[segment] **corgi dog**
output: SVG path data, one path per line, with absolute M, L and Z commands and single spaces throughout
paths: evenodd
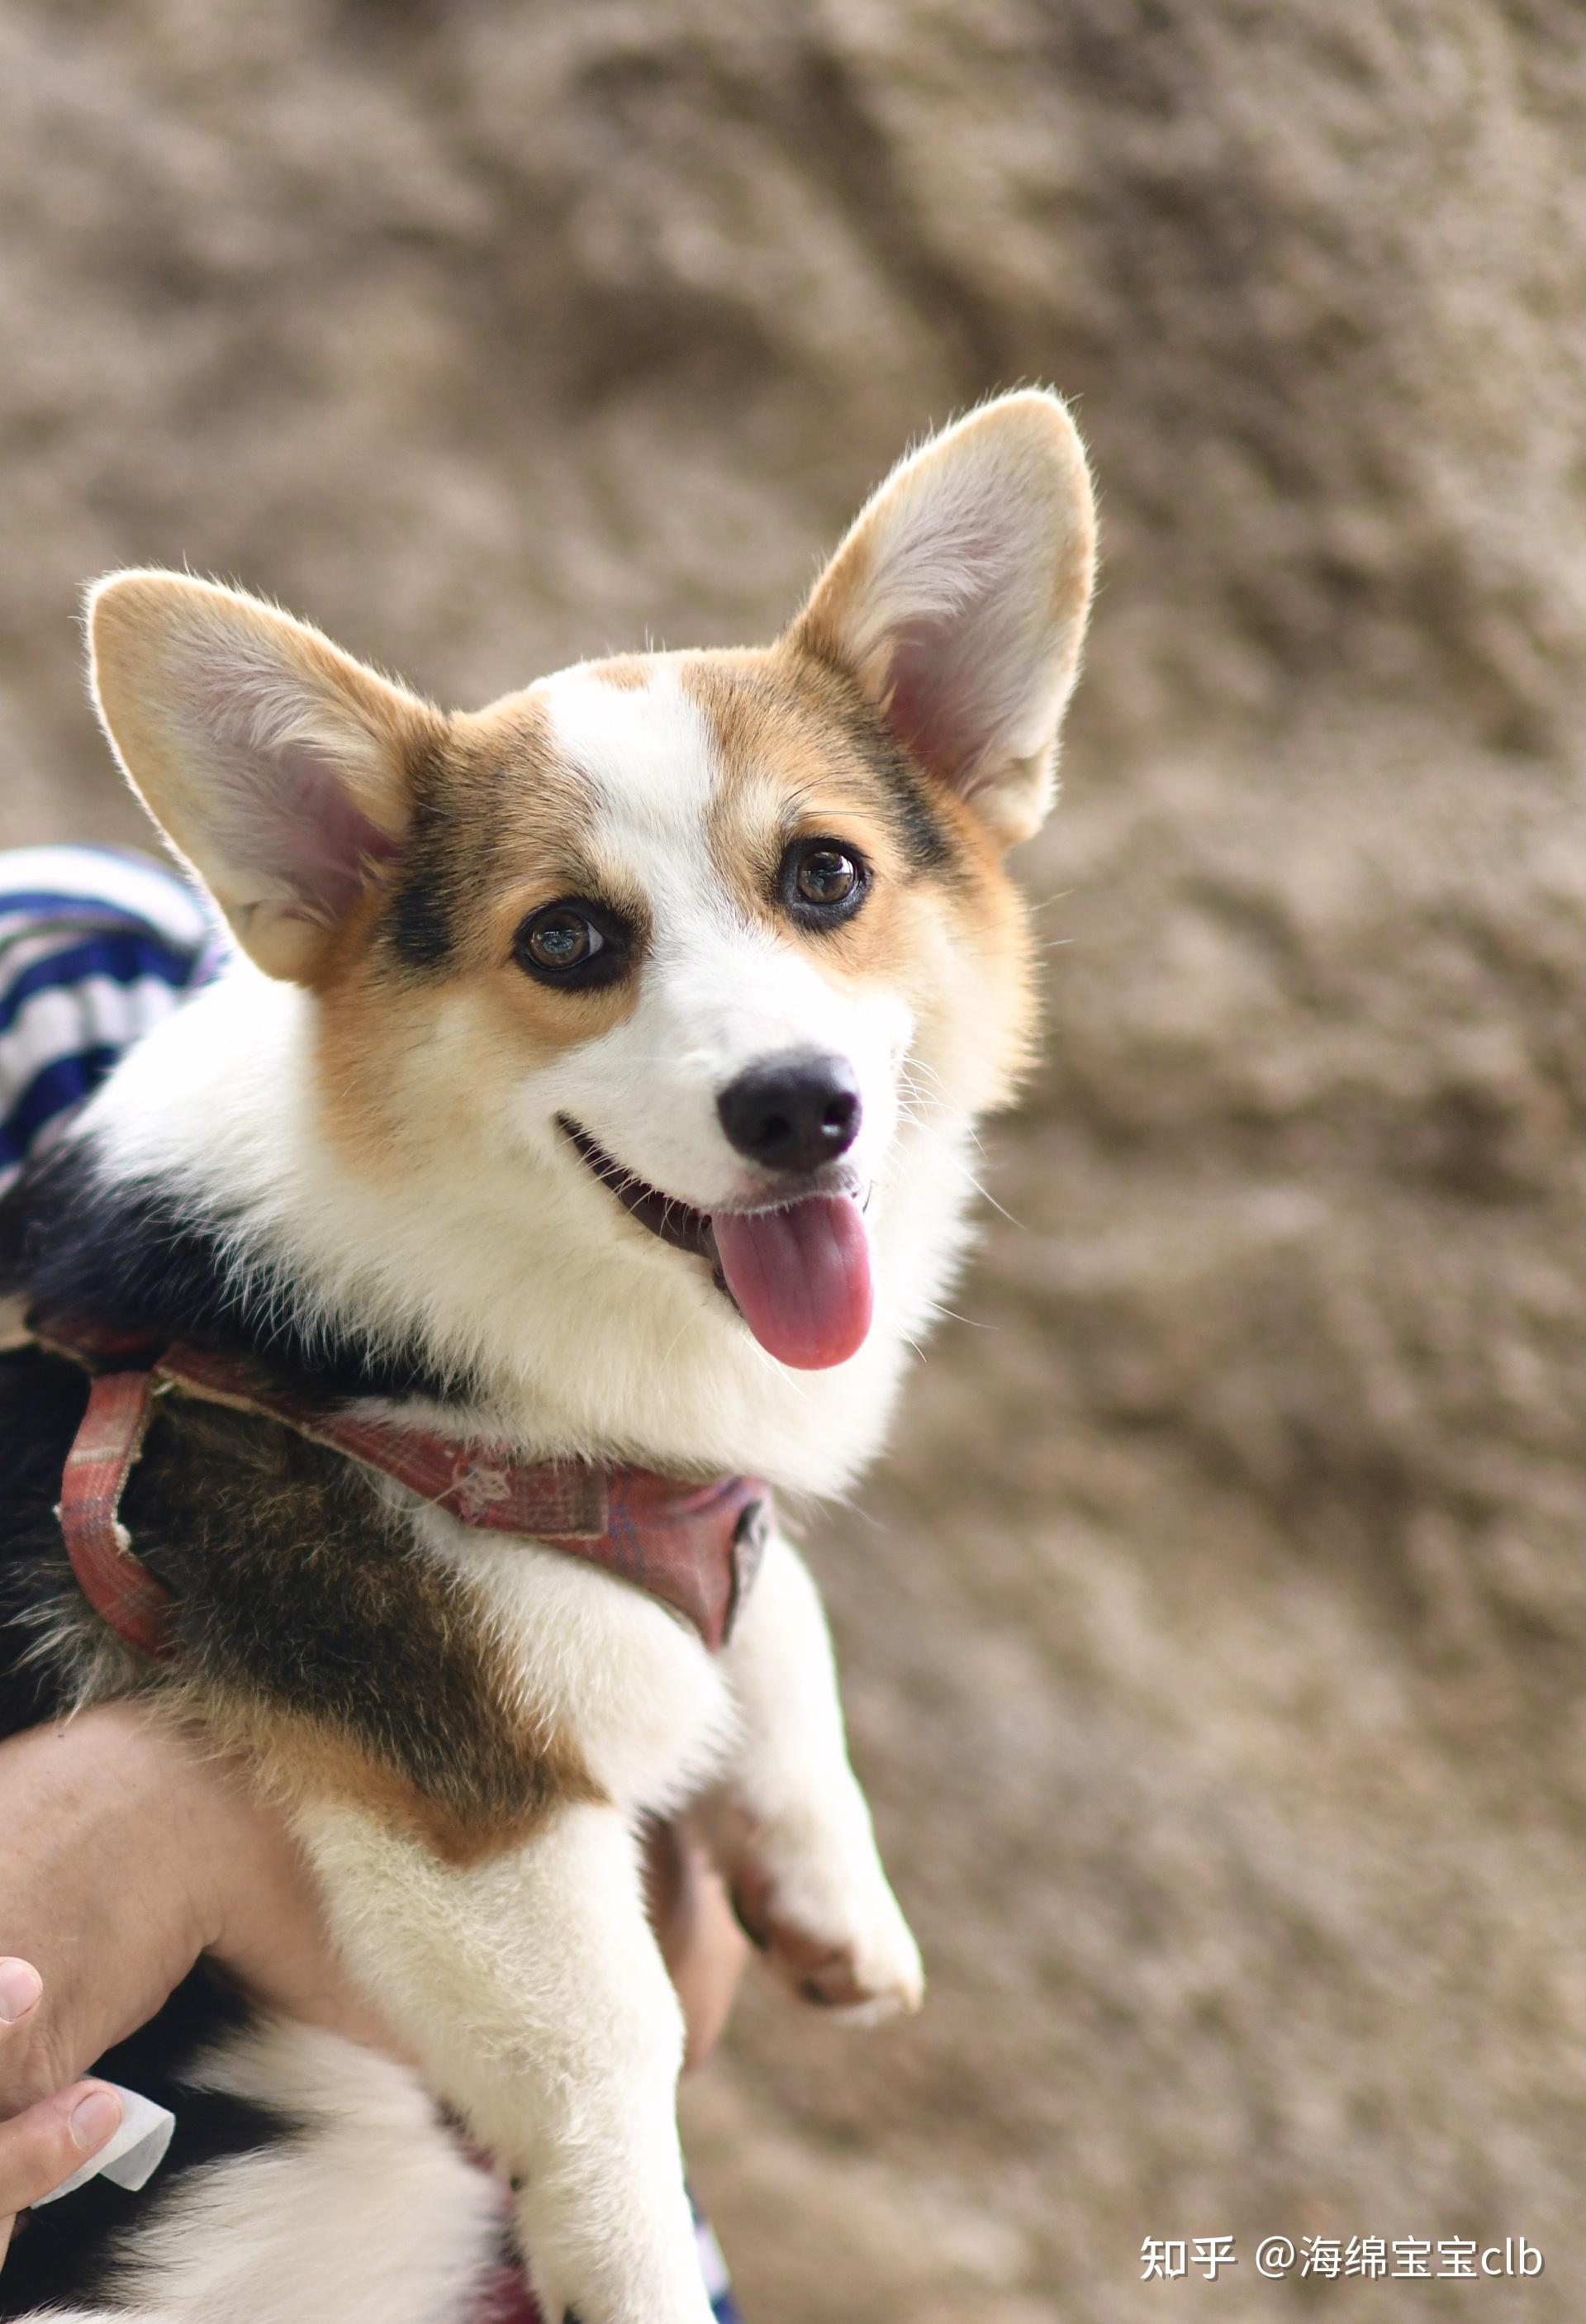
M 134 1692 L 247 1757 L 289 1809 L 346 1966 L 414 2063 L 406 2066 L 255 2010 L 205 1965 L 106 2070 L 173 2108 L 179 2135 L 161 2176 L 135 2199 L 95 2182 L 37 2214 L 0 2276 L 0 2313 L 166 2324 L 468 2324 L 497 2247 L 496 2190 L 464 2141 L 510 2177 L 516 2239 L 551 2324 L 710 2324 L 675 2128 L 681 2017 L 647 1921 L 639 1849 L 646 1819 L 687 1814 L 705 1834 L 743 1917 L 796 1992 L 859 2015 L 917 2007 L 922 1971 L 849 1762 L 823 1609 L 772 1506 L 843 1492 L 881 1446 L 903 1369 L 965 1249 L 975 1120 L 1008 1098 L 1031 1045 L 1033 946 L 1003 855 L 1046 816 L 1092 592 L 1096 521 L 1084 453 L 1062 401 L 1034 390 L 995 400 L 917 448 L 873 494 L 781 639 L 766 650 L 660 652 L 580 664 L 472 714 L 447 715 L 263 602 L 178 573 L 120 571 L 90 593 L 92 691 L 120 767 L 235 940 L 220 977 L 131 1049 L 65 1137 L 0 1203 L 0 1290 L 32 1303 L 36 1340 L 0 1361 L 0 1529 L 9 1653 L 0 1731 Z M 68 1457 L 94 1468 L 85 1414 L 177 1348 L 117 1474 L 115 1520 L 72 1508 Z M 85 1576 L 82 1539 L 161 1597 L 163 1645 L 129 1627 Z M 555 1520 L 561 1493 L 598 1514 Z

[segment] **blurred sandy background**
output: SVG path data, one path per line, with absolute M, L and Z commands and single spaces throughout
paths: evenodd
M 4 837 L 135 831 L 80 702 L 72 596 L 84 575 L 130 559 L 238 575 L 444 697 L 472 702 L 590 650 L 761 638 L 788 612 L 851 508 L 910 434 L 998 385 L 1047 379 L 1077 398 L 1103 487 L 1108 565 L 1058 817 L 1025 862 L 1050 941 L 1050 1060 L 1028 1106 L 988 1145 L 999 1217 L 864 1505 L 814 1537 L 843 1645 L 857 1752 L 935 1979 L 917 2027 L 850 2037 L 754 1990 L 728 2054 L 689 2099 L 696 2162 L 756 2324 L 1122 2324 L 1163 2316 L 1578 2319 L 1586 2310 L 1586 1662 L 1582 641 L 1586 614 L 1586 14 L 1565 0 L 596 0 L 565 6 L 488 0 L 5 0 L 0 10 L 0 783 Z M 1547 2253 L 1540 2282 L 1262 2284 L 1253 2240 L 1270 2233 L 1528 2236 Z M 1229 2233 L 1244 2257 L 1219 2283 L 1140 2284 L 1141 2237 Z

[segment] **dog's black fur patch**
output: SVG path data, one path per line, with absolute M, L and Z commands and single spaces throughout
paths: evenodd
M 302 1378 L 319 1392 L 337 1397 L 443 1397 L 449 1388 L 445 1376 L 416 1344 L 391 1351 L 348 1331 L 306 1323 L 272 1270 L 228 1248 L 217 1230 L 183 1216 L 170 1196 L 152 1183 L 108 1179 L 86 1142 L 65 1144 L 29 1168 L 0 1203 L 0 1296 L 23 1296 L 55 1313 L 88 1316 L 115 1329 L 254 1358 Z
M 439 971 L 450 964 L 455 948 L 456 878 L 446 818 L 428 801 L 421 799 L 415 810 L 384 916 L 383 933 L 390 949 L 405 967 L 425 973 Z
M 175 1396 L 156 1420 L 124 1499 L 124 1515 L 140 1554 L 173 1591 L 180 1666 L 220 1693 L 278 1710 L 292 1721 L 335 1738 L 445 1812 L 459 1831 L 530 1821 L 564 1794 L 567 1770 L 540 1748 L 504 1700 L 482 1626 L 444 1568 L 416 1552 L 406 1521 L 392 1515 L 362 1467 L 267 1417 L 187 1401 Z

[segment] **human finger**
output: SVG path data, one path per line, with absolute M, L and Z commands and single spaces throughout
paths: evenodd
M 687 2032 L 685 2071 L 694 2070 L 709 2055 L 729 2015 L 747 1956 L 747 1947 L 722 1882 L 697 1838 L 672 1824 L 654 1827 L 648 1836 L 646 1871 L 651 1914 L 660 1949 L 682 2005 Z
M 41 2101 L 0 2126 L 0 2261 L 8 2246 L 17 2214 L 52 2192 L 108 2140 L 121 2123 L 123 2109 L 120 2095 L 106 2084 L 87 2080 Z

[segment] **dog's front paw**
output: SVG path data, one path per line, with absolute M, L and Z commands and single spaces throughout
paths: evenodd
M 925 1979 L 918 1948 L 872 1851 L 867 1860 L 819 1840 L 801 1845 L 789 1834 L 768 1833 L 741 1858 L 733 1884 L 733 1904 L 746 1933 L 803 1999 L 871 2021 L 919 2009 Z

